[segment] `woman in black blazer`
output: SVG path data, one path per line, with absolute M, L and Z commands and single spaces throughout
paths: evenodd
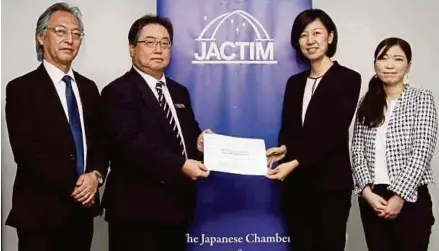
M 311 68 L 289 78 L 285 92 L 279 142 L 280 147 L 273 147 L 266 152 L 270 169 L 266 177 L 283 181 L 286 223 L 291 237 L 292 251 L 312 250 L 345 250 L 346 225 L 349 214 L 353 184 L 349 154 L 349 128 L 357 105 L 361 84 L 361 75 L 329 59 L 335 54 L 337 45 L 337 29 L 330 17 L 323 10 L 311 9 L 299 14 L 293 24 L 291 35 L 291 44 L 296 51 L 297 61 L 309 64 Z M 283 159 L 283 163 L 271 170 L 272 163 Z
M 432 203 L 427 184 L 434 182 L 431 165 L 431 160 L 435 150 L 438 126 L 437 112 L 431 91 L 411 87 L 409 84 L 404 84 L 404 76 L 410 71 L 412 54 L 410 46 L 407 42 L 399 38 L 390 37 L 382 41 L 376 48 L 374 66 L 376 74 L 370 81 L 368 91 L 360 104 L 355 125 L 352 146 L 353 170 L 356 193 L 361 194 L 359 198 L 360 209 L 367 245 L 370 251 L 387 250 L 410 251 L 427 251 L 431 229 L 434 222 L 432 211 Z

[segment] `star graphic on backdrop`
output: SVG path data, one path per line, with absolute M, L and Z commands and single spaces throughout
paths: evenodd
M 238 26 L 235 30 L 237 34 L 238 34 L 240 30 L 240 26 Z M 246 27 L 246 23 L 244 21 L 241 25 L 242 27 Z

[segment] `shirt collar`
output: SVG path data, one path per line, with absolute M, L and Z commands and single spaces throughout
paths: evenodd
M 150 75 L 145 73 L 140 70 L 134 65 L 133 66 L 133 67 L 142 77 L 152 89 L 155 89 L 157 82 L 159 81 L 163 82 L 166 87 L 166 79 L 165 74 L 163 74 L 160 80 L 155 79 L 155 78 Z
M 57 84 L 62 81 L 62 78 L 66 75 L 70 76 L 72 80 L 76 82 L 72 69 L 70 68 L 67 74 L 63 72 L 55 66 L 47 61 L 45 60 L 43 60 L 43 64 L 51 79 L 54 84 Z

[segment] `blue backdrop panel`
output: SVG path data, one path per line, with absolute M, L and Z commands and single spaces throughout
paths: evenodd
M 189 231 L 189 235 L 186 239 L 188 244 L 188 250 L 225 251 L 233 250 L 254 251 L 265 251 L 270 250 L 281 251 L 288 250 L 289 241 L 284 227 L 279 204 L 280 191 L 279 183 L 260 176 L 249 176 L 212 172 L 207 180 L 198 181 L 199 194 L 197 204 L 196 220 Z M 201 241 L 202 234 L 209 237 L 236 237 L 241 239 L 234 243 L 217 243 L 211 246 L 204 241 Z M 201 237 L 197 242 L 188 237 Z
M 264 139 L 267 147 L 276 146 L 285 84 L 288 77 L 300 71 L 290 44 L 290 33 L 293 20 L 304 9 L 311 8 L 311 0 L 161 0 L 157 2 L 159 15 L 169 17 L 174 25 L 174 38 L 171 64 L 166 73 L 170 77 L 187 86 L 190 92 L 196 117 L 202 128 L 210 128 L 219 133 L 233 136 L 259 138 Z M 280 211 L 279 183 L 262 177 L 229 174 L 212 172 L 208 179 L 198 182 L 198 193 L 196 219 L 188 234 L 188 250 L 240 250 L 245 251 L 274 250 L 279 251 L 286 250 L 287 245 L 281 241 L 272 243 L 255 243 L 255 234 L 259 236 L 286 236 Z M 210 237 L 243 237 L 241 242 L 229 244 L 200 245 L 202 235 Z M 198 241 L 191 237 L 199 237 Z

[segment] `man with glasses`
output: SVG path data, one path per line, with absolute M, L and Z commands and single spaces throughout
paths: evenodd
M 35 33 L 37 57 L 42 62 L 37 69 L 8 83 L 6 90 L 6 118 L 11 146 L 17 166 L 17 171 L 13 191 L 12 209 L 7 219 L 6 224 L 16 228 L 19 241 L 19 251 L 70 251 L 89 251 L 93 234 L 93 218 L 100 213 L 97 189 L 106 173 L 107 164 L 100 135 L 100 117 L 99 92 L 94 82 L 72 70 L 71 65 L 79 50 L 84 34 L 80 10 L 65 3 L 56 3 L 48 8 L 38 19 Z
M 106 219 L 109 223 L 109 244 L 111 251 L 139 250 L 158 251 L 179 251 L 185 249 L 185 234 L 195 208 L 195 180 L 208 177 L 208 171 L 202 163 L 196 160 L 201 157 L 202 145 L 202 135 L 192 109 L 188 90 L 184 86 L 165 76 L 164 72 L 170 61 L 173 36 L 172 22 L 165 18 L 147 15 L 140 18 L 134 22 L 128 34 L 129 50 L 133 65 L 129 71 L 106 86 L 102 92 L 104 119 L 109 143 L 111 168 L 103 199 L 103 205 L 106 210 Z

